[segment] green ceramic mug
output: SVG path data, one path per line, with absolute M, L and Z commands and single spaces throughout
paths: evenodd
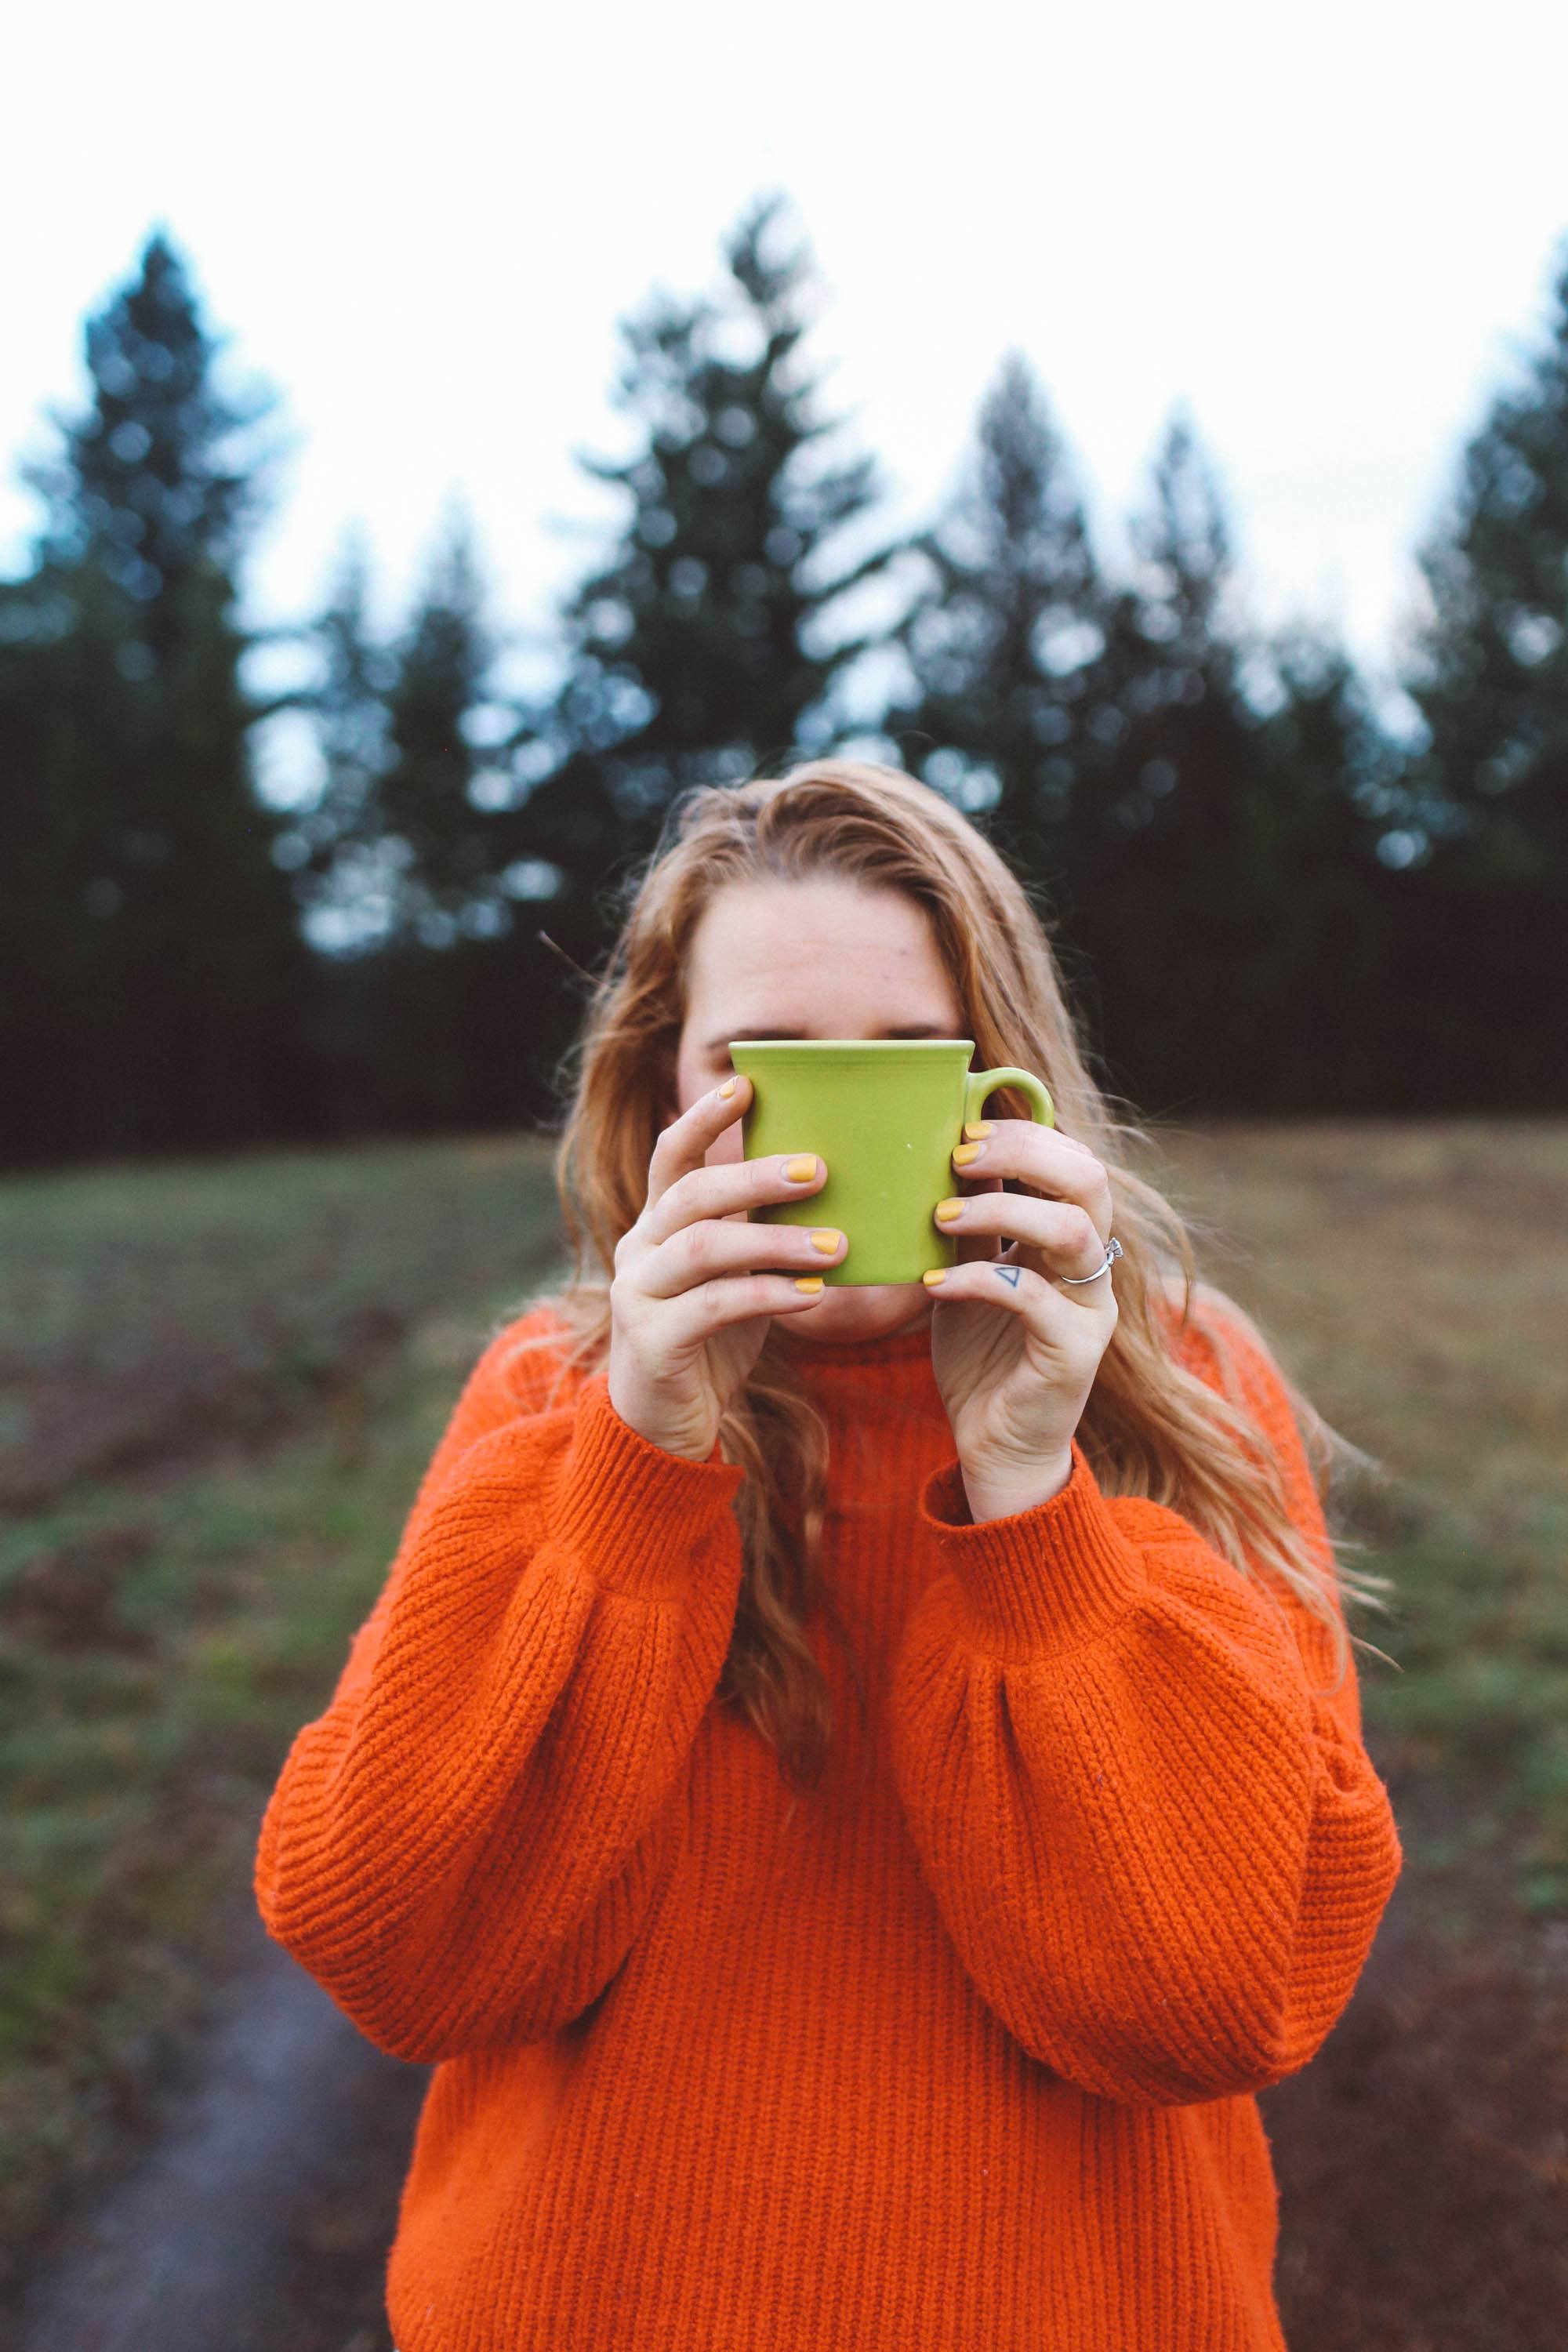
M 935 1205 L 957 1189 L 950 1155 L 991 1094 L 1008 1086 L 1024 1095 L 1037 1121 L 1055 1125 L 1052 1097 L 1038 1077 L 1016 1067 L 971 1071 L 972 1040 L 739 1040 L 729 1043 L 733 1069 L 752 1081 L 752 1098 L 742 1119 L 743 1158 L 816 1151 L 827 1163 L 824 1185 L 803 1200 L 770 1202 L 750 1211 L 751 1222 L 837 1227 L 847 1235 L 846 1256 L 838 1265 L 819 1269 L 826 1284 L 848 1286 L 919 1283 L 926 1271 L 957 1263 L 957 1243 L 933 1222 Z

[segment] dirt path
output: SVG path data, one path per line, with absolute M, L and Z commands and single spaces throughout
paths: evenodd
M 1432 1895 L 1409 1872 L 1397 1887 L 1352 2002 L 1316 2063 L 1261 2101 L 1282 2191 L 1279 2299 L 1292 2352 L 1539 2352 L 1560 2338 L 1568 2296 L 1568 1922 L 1519 1929 L 1452 1954 L 1426 1923 Z M 26 2306 L 17 2352 L 387 2352 L 381 2278 L 425 2074 L 376 2053 L 263 1932 L 248 1907 L 237 1925 L 237 1968 L 153 2153 L 61 2245 Z
M 1280 2186 L 1281 2231 L 1276 2282 L 1288 2342 L 1301 2352 L 1541 2352 L 1563 2340 L 1568 2301 L 1568 1921 L 1539 1922 L 1471 1936 L 1460 1950 L 1444 1949 L 1427 1922 L 1432 1894 L 1407 1872 L 1394 1895 L 1352 2001 L 1316 2062 L 1260 2100 Z M 1412 1807 L 1396 1794 L 1396 1811 L 1407 1825 Z
M 248 1902 L 235 1918 L 235 1970 L 190 2059 L 187 2085 L 169 2100 L 158 2142 L 137 2168 L 68 2231 L 23 2307 L 16 2352 L 387 2352 L 381 2280 L 426 2072 L 396 2063 L 364 2040 L 300 1968 L 268 1938 Z

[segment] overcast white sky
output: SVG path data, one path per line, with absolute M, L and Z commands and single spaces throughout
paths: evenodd
M 684 291 L 713 278 L 721 235 L 759 190 L 787 189 L 820 263 L 826 299 L 814 346 L 890 479 L 895 521 L 926 511 L 952 477 L 985 385 L 1010 344 L 1037 365 L 1104 527 L 1108 552 L 1173 402 L 1185 399 L 1220 469 L 1258 612 L 1336 617 L 1375 670 L 1413 591 L 1410 550 L 1447 482 L 1460 440 L 1540 326 L 1568 221 L 1568 8 L 1537 0 L 1328 0 L 1274 9 L 1251 0 L 888 6 L 825 0 L 762 8 L 698 0 L 553 7 L 276 0 L 264 10 L 179 0 L 81 0 L 11 18 L 0 163 L 6 235 L 0 563 L 19 563 L 35 513 L 8 465 L 39 438 L 43 404 L 80 393 L 80 320 L 127 274 L 150 226 L 170 229 L 237 357 L 278 387 L 296 444 L 251 581 L 257 614 L 289 618 L 316 600 L 345 524 L 363 521 L 390 599 L 402 598 L 452 494 L 469 504 L 505 619 L 536 624 L 584 551 L 549 520 L 605 512 L 570 451 L 618 446 L 608 400 L 617 319 L 656 281 Z

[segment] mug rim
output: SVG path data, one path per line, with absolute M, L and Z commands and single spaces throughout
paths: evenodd
M 960 1048 L 973 1053 L 974 1040 L 937 1038 L 852 1040 L 848 1039 L 738 1039 L 727 1041 L 726 1050 L 778 1054 L 835 1052 L 876 1053 L 889 1050 L 902 1053 L 935 1052 L 951 1053 Z

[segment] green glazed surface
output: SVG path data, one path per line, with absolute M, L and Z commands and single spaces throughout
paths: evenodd
M 966 1123 L 980 1118 L 988 1095 L 1004 1087 L 1017 1088 L 1040 1124 L 1054 1125 L 1054 1107 L 1046 1086 L 1031 1073 L 1013 1067 L 971 1072 L 972 1040 L 736 1041 L 729 1046 L 733 1069 L 752 1081 L 752 1099 L 741 1122 L 745 1159 L 816 1152 L 827 1164 L 826 1181 L 802 1201 L 769 1202 L 750 1211 L 751 1222 L 837 1227 L 847 1234 L 847 1251 L 839 1265 L 819 1268 L 826 1285 L 918 1284 L 925 1271 L 956 1264 L 958 1244 L 932 1221 L 936 1203 L 957 1192 L 960 1178 L 950 1160 Z

